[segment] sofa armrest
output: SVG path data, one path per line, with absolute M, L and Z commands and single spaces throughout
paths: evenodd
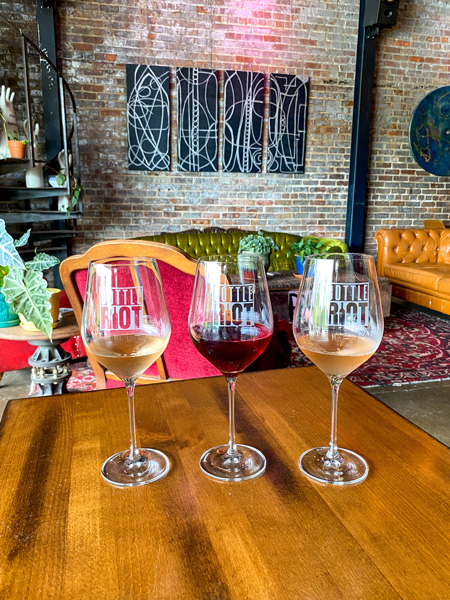
M 378 246 L 377 263 L 377 272 L 379 276 L 384 276 L 384 272 L 386 265 L 405 263 L 433 263 L 437 262 L 441 230 L 423 229 L 381 229 L 375 232 L 375 240 Z

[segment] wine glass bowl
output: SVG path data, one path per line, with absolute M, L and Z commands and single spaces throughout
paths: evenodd
M 189 317 L 189 327 L 191 339 L 196 349 L 226 377 L 228 384 L 229 412 L 229 442 L 206 451 L 200 459 L 200 467 L 207 475 L 222 481 L 241 481 L 257 477 L 265 471 L 266 459 L 258 449 L 235 442 L 235 386 L 237 376 L 263 353 L 273 334 L 273 317 L 263 263 L 259 257 L 238 255 L 207 256 L 199 259 L 196 274 Z
M 134 390 L 137 378 L 152 365 L 164 351 L 169 341 L 171 329 L 168 313 L 156 260 L 149 258 L 117 258 L 94 261 L 89 264 L 87 285 L 83 312 L 81 332 L 88 354 L 93 356 L 104 368 L 109 369 L 124 382 L 127 392 L 129 408 L 130 446 L 128 450 L 117 453 L 106 460 L 102 467 L 102 474 L 105 480 L 117 486 L 133 486 L 142 485 L 164 477 L 169 469 L 169 460 L 161 451 L 145 448 L 138 448 L 135 423 Z
M 337 447 L 337 410 L 339 386 L 344 378 L 373 355 L 381 342 L 383 331 L 383 318 L 375 264 L 372 257 L 362 254 L 316 254 L 305 261 L 304 276 L 300 288 L 294 315 L 293 332 L 299 348 L 329 379 L 332 391 L 332 419 L 330 445 L 309 450 L 302 454 L 299 463 L 303 473 L 315 481 L 340 485 L 362 482 L 368 475 L 368 463 L 354 452 Z

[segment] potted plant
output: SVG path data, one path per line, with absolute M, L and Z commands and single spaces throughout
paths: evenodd
M 29 140 L 27 139 L 20 140 L 14 133 L 10 131 L 8 132 L 6 127 L 7 123 L 6 119 L 0 111 L 0 117 L 1 117 L 10 155 L 11 158 L 21 159 L 25 158 L 26 151 L 26 147 Z
M 58 201 L 58 210 L 61 212 L 66 212 L 66 216 L 69 217 L 72 209 L 76 206 L 81 195 L 82 187 L 78 182 L 71 170 L 72 162 L 72 156 L 69 152 L 69 158 L 67 162 L 65 159 L 65 155 L 64 150 L 61 150 L 58 155 L 58 160 L 60 168 L 58 171 L 49 165 L 46 166 L 57 174 L 49 176 L 49 182 L 52 187 L 67 187 L 67 176 L 69 179 L 70 195 L 63 195 Z
M 8 147 L 10 152 L 11 158 L 24 159 L 26 154 L 26 148 L 28 141 L 27 139 L 22 140 L 15 136 L 11 133 L 8 133 Z
M 299 276 L 303 274 L 304 263 L 307 256 L 318 254 L 325 251 L 324 242 L 318 238 L 310 237 L 304 237 L 299 241 L 290 244 L 290 251 L 287 256 L 294 255 L 296 269 Z M 327 252 L 331 250 L 327 250 Z
M 81 194 L 82 187 L 77 181 L 74 175 L 69 174 L 70 184 L 70 196 L 63 196 L 62 201 L 58 203 L 58 209 L 61 212 L 66 212 L 66 216 L 69 217 L 72 209 L 75 208 L 76 204 L 77 204 Z M 66 185 L 66 177 L 65 173 L 60 170 L 56 176 L 56 182 L 58 186 L 62 187 Z
M 328 238 L 322 239 L 311 236 L 305 236 L 299 241 L 290 244 L 290 251 L 287 256 L 294 255 L 297 273 L 301 276 L 303 273 L 304 263 L 307 256 L 323 253 L 343 253 L 347 246 L 344 244 Z
M 6 230 L 4 221 L 0 218 L 0 269 L 1 275 L 0 292 L 15 314 L 22 314 L 25 320 L 29 321 L 39 330 L 51 338 L 53 323 L 50 300 L 51 294 L 47 288 L 47 283 L 44 278 L 43 272 L 59 263 L 59 259 L 44 253 L 37 253 L 32 260 L 24 262 L 18 253 L 17 248 L 26 244 L 29 238 L 30 230 L 15 242 Z
M 14 312 L 10 306 L 6 301 L 4 295 L 0 292 L 0 328 L 3 328 L 15 326 L 19 324 L 19 317 Z M 8 272 L 7 268 L 0 266 L 0 289 L 2 288 L 3 282 L 3 278 Z
M 278 247 L 274 241 L 270 236 L 265 236 L 260 232 L 257 234 L 251 234 L 240 239 L 238 253 L 245 255 L 260 255 L 263 261 L 264 267 L 267 273 L 270 263 L 270 255 L 273 250 L 278 250 Z

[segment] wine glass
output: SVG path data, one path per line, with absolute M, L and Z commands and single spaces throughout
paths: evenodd
M 169 459 L 159 450 L 138 447 L 135 422 L 134 391 L 136 379 L 164 352 L 170 337 L 171 327 L 160 276 L 156 260 L 149 258 L 115 258 L 94 261 L 89 264 L 88 277 L 81 328 L 82 337 L 88 351 L 101 365 L 110 370 L 124 382 L 128 397 L 130 437 L 130 448 L 107 459 L 102 467 L 102 474 L 105 480 L 117 486 L 133 486 L 142 485 L 164 477 L 169 471 Z
M 383 333 L 383 318 L 375 264 L 373 258 L 364 254 L 338 253 L 310 256 L 305 263 L 304 274 L 294 315 L 293 332 L 299 348 L 329 379 L 332 391 L 331 439 L 329 447 L 319 447 L 304 452 L 300 458 L 299 465 L 304 474 L 318 482 L 342 485 L 362 482 L 368 475 L 368 466 L 365 460 L 354 452 L 337 447 L 337 413 L 339 388 L 343 379 L 372 356 L 380 344 Z
M 264 267 L 259 256 L 225 255 L 204 257 L 198 260 L 197 269 L 189 317 L 189 327 L 191 339 L 196 349 L 226 377 L 228 384 L 229 416 L 229 443 L 206 450 L 200 460 L 201 469 L 208 475 L 222 481 L 242 481 L 259 476 L 265 471 L 266 461 L 264 455 L 257 449 L 235 442 L 235 387 L 237 375 L 258 358 L 270 342 L 273 331 L 273 317 Z

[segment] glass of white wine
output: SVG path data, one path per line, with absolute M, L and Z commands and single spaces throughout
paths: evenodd
M 365 254 L 339 253 L 310 256 L 305 263 L 304 274 L 297 301 L 294 317 L 293 332 L 299 348 L 329 379 L 332 391 L 332 413 L 330 446 L 318 447 L 304 452 L 300 458 L 299 465 L 304 474 L 317 482 L 341 485 L 361 482 L 366 478 L 369 470 L 365 459 L 354 452 L 337 447 L 337 413 L 339 388 L 342 381 L 347 375 L 366 361 L 375 353 L 382 339 L 384 325 L 375 264 L 373 258 Z
M 117 486 L 139 486 L 165 477 L 169 470 L 169 460 L 161 451 L 138 447 L 135 422 L 134 391 L 136 381 L 140 375 L 150 367 L 164 351 L 170 338 L 171 326 L 156 259 L 148 258 L 115 258 L 90 262 L 81 329 L 83 340 L 89 354 L 104 367 L 110 370 L 124 382 L 127 391 L 129 408 L 130 448 L 107 459 L 102 467 L 102 474 L 105 480 Z

